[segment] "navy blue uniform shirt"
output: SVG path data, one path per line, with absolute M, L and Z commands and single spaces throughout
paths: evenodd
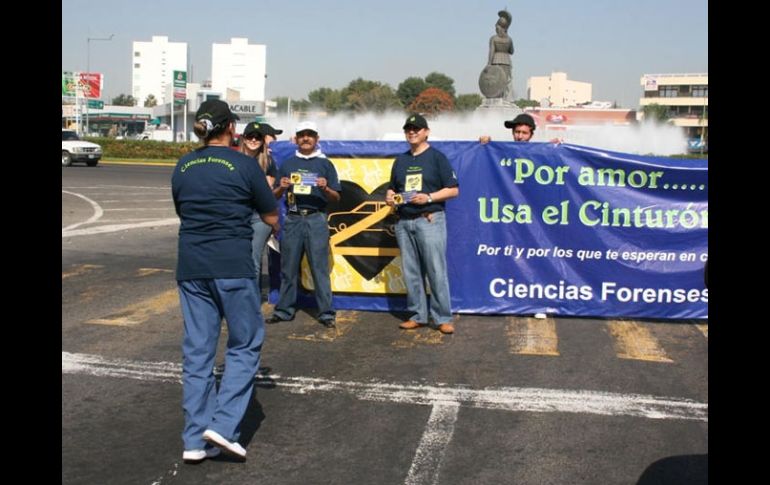
M 411 151 L 398 155 L 392 166 L 389 188 L 397 193 L 412 191 L 429 194 L 448 187 L 455 187 L 459 185 L 456 175 L 445 155 L 431 146 L 428 149 L 416 156 L 412 155 Z M 443 211 L 446 204 L 442 201 L 421 205 L 406 203 L 397 207 L 400 215 L 413 216 L 423 213 Z
M 252 233 L 251 220 L 253 212 L 268 213 L 276 209 L 276 201 L 266 180 L 265 174 L 253 159 L 228 147 L 209 146 L 200 148 L 180 158 L 173 172 L 171 183 L 176 212 L 181 221 L 179 232 L 177 274 L 177 280 L 220 278 L 254 278 L 255 272 L 251 244 Z
M 313 157 L 309 159 L 293 156 L 282 163 L 279 168 L 274 187 L 280 186 L 280 178 L 289 177 L 293 174 L 313 174 L 318 177 L 323 177 L 327 179 L 327 185 L 340 194 L 342 189 L 337 172 L 333 164 L 326 157 Z M 287 210 L 304 209 L 324 210 L 328 201 L 322 190 L 316 186 L 310 186 L 308 194 L 299 194 L 296 186 L 292 183 L 286 191 L 286 200 Z

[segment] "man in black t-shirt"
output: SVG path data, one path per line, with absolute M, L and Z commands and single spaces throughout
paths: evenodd
M 457 177 L 445 155 L 429 145 L 427 140 L 430 132 L 427 122 L 421 115 L 415 114 L 408 117 L 403 127 L 410 150 L 396 158 L 392 167 L 390 183 L 386 193 L 386 204 L 397 207 L 399 218 L 395 227 L 396 237 L 401 253 L 402 270 L 407 292 L 407 308 L 412 314 L 408 320 L 400 324 L 401 329 L 412 329 L 429 324 L 429 312 L 433 322 L 433 327 L 446 334 L 454 333 L 446 258 L 446 221 L 444 209 L 445 201 L 458 196 L 459 190 Z M 426 276 L 430 285 L 431 293 L 429 306 L 425 284 Z

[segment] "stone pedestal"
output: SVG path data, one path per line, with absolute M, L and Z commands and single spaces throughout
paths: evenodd
M 474 111 L 485 113 L 498 113 L 503 114 L 508 117 L 512 118 L 519 114 L 525 112 L 513 102 L 500 98 L 484 98 L 483 103 Z

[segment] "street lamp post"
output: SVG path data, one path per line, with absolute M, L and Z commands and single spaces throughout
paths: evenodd
M 86 76 L 90 75 L 90 41 L 111 41 L 115 34 L 110 34 L 110 36 L 105 38 L 99 38 L 87 37 L 87 63 Z M 89 114 L 88 99 L 86 96 L 85 100 L 86 106 L 85 129 L 85 134 L 88 134 L 89 130 Z

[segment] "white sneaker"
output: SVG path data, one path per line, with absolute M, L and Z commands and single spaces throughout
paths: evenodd
M 213 458 L 219 455 L 221 452 L 220 448 L 214 447 L 204 449 L 184 450 L 183 455 L 183 461 L 190 463 L 200 462 L 207 458 Z
M 245 458 L 247 452 L 238 442 L 230 442 L 218 433 L 208 428 L 203 434 L 203 439 L 210 443 L 235 456 L 241 458 Z
M 534 316 L 534 318 L 539 319 L 546 319 L 547 317 L 546 313 L 536 313 Z

